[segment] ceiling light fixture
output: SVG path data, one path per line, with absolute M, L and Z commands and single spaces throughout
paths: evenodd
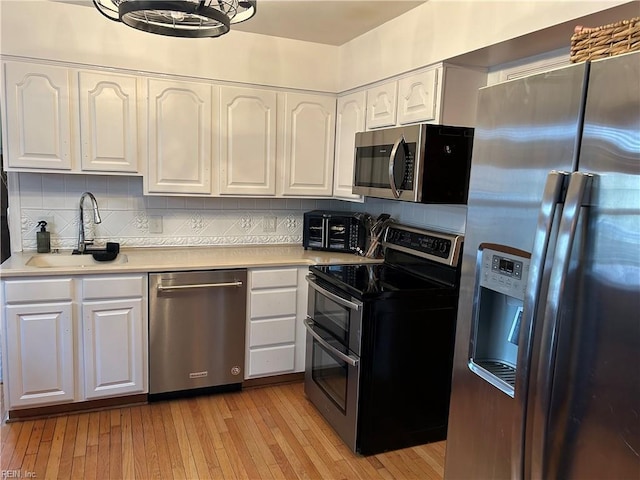
M 92 0 L 98 11 L 111 20 L 121 22 L 131 27 L 147 32 L 161 35 L 192 38 L 217 37 L 227 33 L 230 29 L 230 25 L 248 20 L 255 15 L 257 8 L 257 0 L 176 0 L 160 1 L 138 0 Z

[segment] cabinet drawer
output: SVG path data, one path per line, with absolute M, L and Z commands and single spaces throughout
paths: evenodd
M 278 344 L 283 343 L 293 343 L 295 340 L 295 316 L 292 317 L 263 320 L 251 321 L 250 325 L 249 340 L 249 345 L 252 347 Z
M 252 319 L 267 317 L 296 316 L 296 289 L 291 288 L 288 289 L 252 291 L 250 295 L 250 315 Z
M 249 376 L 255 376 L 275 374 L 293 371 L 295 362 L 295 345 L 285 345 L 281 346 L 253 349 L 249 351 Z
M 287 269 L 252 270 L 251 275 L 251 288 L 254 289 L 270 288 L 285 287 L 297 287 L 297 268 L 289 268 Z
M 7 303 L 36 302 L 73 300 L 73 278 L 50 278 L 48 279 L 8 280 L 4 282 L 5 288 L 5 298 Z
M 84 278 L 82 283 L 83 291 L 83 299 L 99 299 L 112 298 L 135 297 L 142 297 L 146 296 L 146 276 L 140 275 L 129 275 L 125 276 L 111 275 L 95 276 Z

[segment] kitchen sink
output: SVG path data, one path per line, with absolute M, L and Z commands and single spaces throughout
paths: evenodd
M 124 254 L 119 254 L 114 260 L 108 261 L 98 261 L 94 259 L 92 255 L 88 254 L 81 255 L 61 254 L 38 254 L 33 256 L 25 263 L 28 266 L 44 268 L 67 267 L 84 267 L 115 264 L 123 264 L 128 262 L 128 257 Z

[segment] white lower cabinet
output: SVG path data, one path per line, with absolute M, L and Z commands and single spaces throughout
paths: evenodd
M 2 285 L 2 302 L 4 306 L 3 345 L 3 377 L 5 381 L 5 400 L 7 410 L 39 406 L 46 406 L 137 393 L 147 392 L 147 276 L 141 274 L 120 275 L 27 278 L 3 280 Z
M 147 325 L 144 313 L 146 306 L 146 277 L 137 276 L 110 276 L 86 278 L 83 281 L 83 294 L 82 315 L 84 355 L 84 390 L 86 399 L 93 399 L 145 392 L 147 363 L 146 332 Z
M 296 372 L 304 370 L 304 363 L 299 360 L 304 357 L 304 343 L 300 343 L 303 313 L 300 309 L 301 301 L 300 297 L 304 292 L 306 285 L 300 285 L 299 280 L 307 268 L 285 267 L 284 268 L 250 269 L 247 328 L 246 379 Z
M 7 360 L 5 367 L 6 390 L 8 394 L 8 408 L 36 406 L 46 404 L 71 402 L 75 400 L 74 362 L 72 304 L 70 300 L 57 303 L 46 303 L 35 305 L 6 305 L 6 338 Z

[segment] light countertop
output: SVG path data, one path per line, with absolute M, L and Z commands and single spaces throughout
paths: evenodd
M 362 257 L 347 253 L 338 253 L 304 249 L 301 245 L 256 245 L 250 246 L 175 247 L 167 248 L 123 248 L 115 262 L 93 262 L 91 255 L 76 255 L 68 262 L 82 261 L 85 265 L 74 265 L 64 264 L 67 260 L 59 257 L 71 257 L 70 251 L 50 254 L 40 254 L 33 252 L 16 252 L 0 266 L 0 277 L 5 278 L 15 277 L 65 275 L 176 271 L 285 266 L 299 266 L 325 264 L 379 263 L 381 260 Z M 56 266 L 34 266 L 33 262 L 43 264 L 48 262 Z

